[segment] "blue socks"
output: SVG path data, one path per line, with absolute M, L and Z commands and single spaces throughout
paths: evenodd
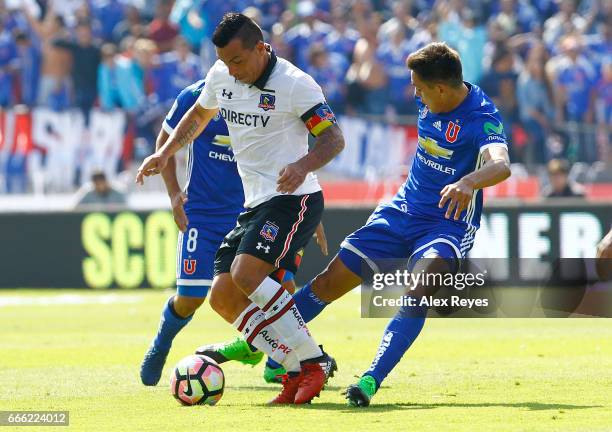
M 173 340 L 183 327 L 185 327 L 192 319 L 193 315 L 185 318 L 179 316 L 174 309 L 174 296 L 172 296 L 166 304 L 163 310 L 157 335 L 156 336 L 153 342 L 154 347 L 160 350 L 167 351 L 170 349 Z
M 309 322 L 317 316 L 317 315 L 329 304 L 318 298 L 311 288 L 311 282 L 308 282 L 303 288 L 294 293 L 293 298 L 298 310 L 305 322 Z
M 266 366 L 273 369 L 277 369 L 283 367 L 282 365 L 276 362 L 269 357 L 268 358 L 266 362 Z
M 364 374 L 372 376 L 376 381 L 378 388 L 386 377 L 400 360 L 404 354 L 418 336 L 424 326 L 426 310 L 419 314 L 412 313 L 408 317 L 401 308 L 396 316 L 391 320 L 386 329 L 376 355 L 369 368 Z

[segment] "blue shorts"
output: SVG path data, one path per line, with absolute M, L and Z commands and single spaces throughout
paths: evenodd
M 365 279 L 364 271 L 376 273 L 391 271 L 398 267 L 398 263 L 412 265 L 419 259 L 428 255 L 433 254 L 453 262 L 455 269 L 459 259 L 464 257 L 473 245 L 474 237 L 477 227 L 463 224 L 448 220 L 433 219 L 406 213 L 396 208 L 387 206 L 381 206 L 375 210 L 364 226 L 346 237 L 342 243 L 338 256 L 351 271 Z
M 176 280 L 177 294 L 181 296 L 205 298 L 212 284 L 215 256 L 224 238 L 236 225 L 236 216 L 232 216 L 217 218 L 203 218 L 188 214 L 189 224 L 185 232 L 179 232 L 177 246 Z M 285 271 L 281 282 L 292 280 L 294 276 L 291 272 Z
M 188 214 L 189 224 L 185 232 L 179 232 L 177 246 L 177 258 L 176 277 L 177 293 L 182 296 L 205 298 L 212 283 L 214 266 L 214 257 L 224 237 L 235 226 L 236 216 L 221 218 L 200 218 Z

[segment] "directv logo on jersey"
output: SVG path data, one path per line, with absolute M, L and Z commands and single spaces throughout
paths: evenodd
M 224 108 L 220 108 L 221 114 L 226 121 L 226 122 L 236 124 L 250 126 L 254 127 L 258 127 L 258 124 L 265 128 L 270 120 L 270 116 L 259 115 L 255 114 L 250 114 L 240 113 Z

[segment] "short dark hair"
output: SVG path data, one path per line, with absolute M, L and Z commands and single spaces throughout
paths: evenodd
M 91 174 L 91 180 L 92 182 L 101 181 L 106 181 L 106 176 L 104 172 L 105 171 L 97 170 Z
M 457 88 L 463 84 L 462 66 L 459 54 L 443 42 L 435 42 L 427 45 L 415 52 L 409 55 L 406 62 L 407 67 L 416 73 L 420 79 L 426 82 L 437 83 L 444 83 Z
M 236 37 L 240 39 L 244 48 L 249 49 L 253 49 L 259 41 L 264 40 L 261 28 L 250 18 L 243 14 L 230 12 L 225 14 L 213 33 L 212 41 L 216 47 L 223 48 L 232 40 Z

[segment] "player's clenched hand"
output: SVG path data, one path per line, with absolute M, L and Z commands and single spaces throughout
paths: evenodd
M 445 214 L 445 218 L 450 218 L 454 210 L 454 220 L 458 220 L 461 214 L 468 206 L 474 191 L 474 184 L 464 178 L 455 183 L 450 184 L 445 186 L 440 192 L 441 198 L 438 205 L 439 208 L 443 208 L 448 202 L 448 206 Z
M 139 167 L 136 178 L 136 183 L 140 184 L 144 184 L 144 177 L 158 174 L 164 169 L 167 164 L 168 158 L 164 156 L 159 153 L 154 153 L 146 158 Z
M 293 193 L 304 181 L 307 174 L 306 170 L 302 168 L 298 162 L 294 162 L 284 167 L 279 173 L 279 177 L 277 181 L 278 186 L 276 191 L 283 193 Z
M 178 228 L 182 232 L 186 232 L 187 228 L 189 222 L 184 209 L 184 204 L 188 201 L 186 196 L 182 191 L 175 194 L 171 197 L 171 203 L 174 220 Z
M 597 259 L 596 264 L 596 269 L 599 277 L 602 281 L 606 281 L 612 279 L 612 229 L 607 235 L 603 238 L 597 246 L 596 257 Z
M 324 227 L 322 222 L 320 222 L 315 231 L 315 233 L 316 241 L 323 255 L 326 256 L 328 255 L 328 246 L 325 232 Z

